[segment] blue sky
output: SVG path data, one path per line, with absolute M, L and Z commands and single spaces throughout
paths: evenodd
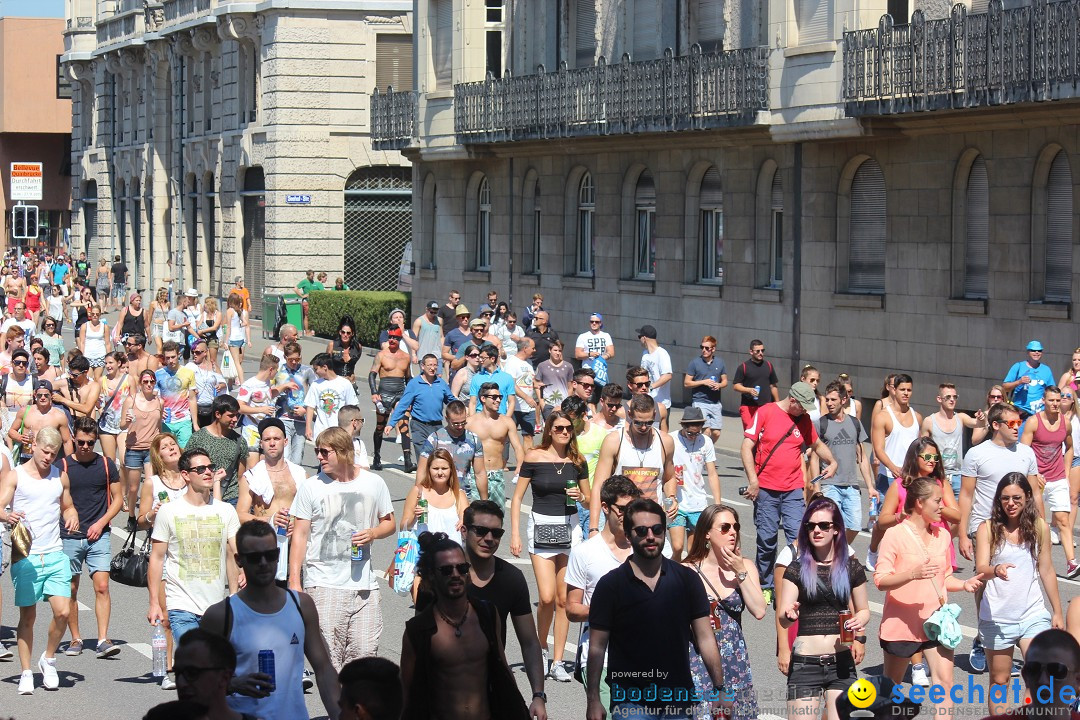
M 63 0 L 0 0 L 0 17 L 64 17 L 64 5 Z

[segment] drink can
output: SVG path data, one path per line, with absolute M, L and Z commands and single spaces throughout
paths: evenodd
M 760 385 L 756 385 L 754 386 L 755 392 L 755 397 L 760 397 L 760 393 L 761 387 Z
M 258 672 L 267 675 L 271 678 L 271 683 L 276 689 L 275 659 L 274 650 L 260 650 L 258 654 Z
M 428 519 L 428 500 L 421 498 L 417 501 L 417 506 L 422 509 L 422 514 L 419 516 L 418 523 L 422 524 L 426 524 Z
M 363 545 L 353 542 L 351 546 L 351 552 L 350 556 L 353 561 L 361 561 L 365 559 L 365 549 Z
M 158 500 L 163 504 L 169 502 L 169 495 L 167 491 L 163 490 L 158 493 Z
M 577 480 L 573 479 L 567 479 L 565 487 L 567 491 L 577 488 L 578 486 Z M 567 507 L 576 507 L 577 501 L 573 498 L 567 492 L 566 503 Z
M 677 486 L 684 486 L 684 465 L 674 465 L 675 476 L 677 481 Z
M 282 509 L 286 516 L 286 526 L 283 527 L 275 524 L 275 528 L 278 536 L 286 537 L 288 533 L 288 522 L 290 518 L 289 508 L 284 508 Z
M 843 645 L 851 645 L 854 641 L 854 631 L 846 627 L 846 622 L 853 619 L 853 614 L 848 610 L 843 610 L 838 613 L 840 629 L 840 640 Z

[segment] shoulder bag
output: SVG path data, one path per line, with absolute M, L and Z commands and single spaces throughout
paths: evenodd
M 756 473 L 759 477 L 775 452 L 794 431 L 796 428 L 796 424 L 794 421 L 785 433 L 772 448 L 761 465 L 757 467 Z
M 112 559 L 110 565 L 110 579 L 121 584 L 133 587 L 148 587 L 148 564 L 151 546 L 151 531 L 148 530 L 144 541 L 140 548 L 136 548 L 136 539 L 137 531 L 131 532 L 123 547 Z

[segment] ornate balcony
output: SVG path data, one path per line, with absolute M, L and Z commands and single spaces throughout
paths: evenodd
M 376 88 L 371 97 L 370 110 L 370 134 L 373 146 L 376 150 L 399 150 L 411 144 L 416 138 L 416 118 L 418 110 L 418 94 L 414 91 L 394 91 L 391 85 L 383 94 Z
M 883 16 L 878 28 L 844 33 L 843 90 L 849 116 L 879 115 L 992 106 L 1080 97 L 1077 84 L 1080 80 L 1080 0 L 1033 0 L 1031 5 L 1004 10 L 1002 0 L 990 0 L 988 13 L 968 14 L 965 5 L 956 4 L 949 18 L 927 21 L 921 11 L 914 12 L 910 25 L 894 25 L 890 15 Z
M 607 65 L 602 57 L 595 67 L 570 70 L 563 63 L 557 72 L 548 73 L 541 65 L 536 75 L 496 77 L 455 86 L 455 130 L 460 143 L 480 143 L 680 131 L 757 124 L 759 112 L 768 110 L 768 48 L 760 47 L 704 54 L 696 44 L 688 55 L 675 58 L 669 49 L 661 59 L 633 63 L 627 54 L 619 65 Z
M 144 29 L 144 16 L 141 7 L 122 14 L 117 14 L 97 22 L 97 45 L 109 45 L 142 36 Z
M 209 13 L 212 5 L 212 0 L 163 0 L 165 24 L 169 25 L 198 17 Z

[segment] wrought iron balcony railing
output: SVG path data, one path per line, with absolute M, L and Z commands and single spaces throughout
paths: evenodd
M 392 86 L 388 86 L 385 93 L 380 93 L 377 87 L 371 96 L 370 111 L 370 135 L 374 148 L 380 150 L 399 150 L 411 144 L 416 137 L 416 118 L 418 111 L 418 94 L 414 91 L 394 91 Z
M 1080 0 L 1032 0 L 1030 5 L 1004 10 L 1002 0 L 991 0 L 987 13 L 968 14 L 965 6 L 957 3 L 948 19 L 927 20 L 921 11 L 914 12 L 909 25 L 894 25 L 891 16 L 883 16 L 877 28 L 844 33 L 843 89 L 848 115 L 857 116 L 978 107 L 1079 97 L 1080 67 Z
M 547 72 L 541 65 L 536 75 L 496 77 L 455 86 L 455 130 L 460 143 L 478 143 L 689 130 L 755 124 L 757 112 L 768 110 L 768 48 L 760 47 L 704 54 L 696 44 L 688 55 L 676 57 L 668 49 L 661 59 L 633 63 L 627 54 L 619 65 L 607 65 L 603 57 L 595 67 L 568 70 L 563 62 L 557 72 Z

